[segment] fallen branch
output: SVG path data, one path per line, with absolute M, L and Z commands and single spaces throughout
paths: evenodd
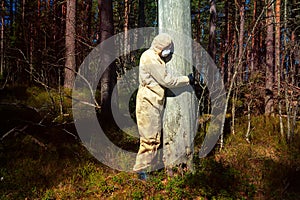
M 19 127 L 15 127 L 10 130 L 1 137 L 0 141 L 3 141 L 6 137 L 12 133 L 17 132 L 22 132 L 29 127 L 27 126 L 29 125 L 26 125 L 24 126 L 20 129 L 17 128 Z
M 39 110 L 37 108 L 23 104 L 19 103 L 12 103 L 4 102 L 0 102 L 0 105 L 7 106 L 14 106 L 20 108 L 26 108 L 34 111 L 38 113 L 39 113 Z
M 78 138 L 76 135 L 65 129 L 62 129 L 64 132 L 72 136 L 77 140 Z
M 46 150 L 47 149 L 47 145 L 45 145 L 45 144 L 41 142 L 37 139 L 31 135 L 29 135 L 29 138 L 35 143 L 41 147 L 42 147 Z

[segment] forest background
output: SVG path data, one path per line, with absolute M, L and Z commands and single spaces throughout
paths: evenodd
M 106 168 L 89 156 L 78 140 L 72 120 L 70 92 L 79 66 L 94 47 L 111 36 L 134 28 L 158 26 L 158 1 L 142 0 L 69 0 L 65 1 L 53 0 L 1 0 L 1 60 L 0 65 L 1 161 L 1 195 L 2 199 L 31 198 L 43 199 L 66 198 L 106 198 L 118 195 L 127 198 L 166 198 L 174 194 L 172 198 L 227 199 L 296 199 L 300 190 L 299 124 L 300 84 L 300 3 L 296 0 L 243 0 L 211 1 L 191 0 L 192 38 L 208 51 L 218 66 L 228 94 L 228 106 L 224 132 L 214 151 L 205 160 L 194 160 L 198 167 L 195 173 L 181 173 L 179 168 L 177 177 L 169 178 L 162 172 L 157 172 L 152 182 L 147 185 L 134 179 L 134 175 L 114 171 Z M 97 99 L 99 106 L 95 105 L 101 115 L 107 116 L 110 112 L 106 104 L 110 99 L 112 87 L 131 68 L 137 66 L 142 51 L 136 51 L 117 59 L 101 79 Z M 136 150 L 139 141 L 112 129 L 109 136 L 121 146 Z M 204 108 L 196 143 L 200 143 L 209 125 L 208 96 L 203 99 Z

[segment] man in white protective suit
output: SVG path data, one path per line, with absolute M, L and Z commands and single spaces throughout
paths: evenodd
M 192 74 L 185 76 L 173 76 L 167 72 L 166 63 L 171 60 L 174 49 L 174 45 L 171 38 L 168 34 L 162 33 L 154 38 L 150 48 L 143 53 L 140 59 L 139 70 L 139 87 L 136 100 L 136 114 L 138 129 L 140 137 L 140 145 L 133 171 L 137 172 L 140 179 L 145 180 L 147 177 L 146 171 L 149 170 L 157 155 L 157 150 L 160 145 L 160 141 L 162 128 L 162 119 L 165 97 L 165 89 L 170 88 L 183 87 L 194 83 L 194 78 Z

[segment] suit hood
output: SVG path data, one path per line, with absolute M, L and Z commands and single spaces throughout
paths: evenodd
M 162 50 L 166 49 L 170 49 L 171 48 L 173 43 L 172 40 L 171 36 L 165 33 L 162 33 L 158 35 L 153 39 L 151 46 L 151 50 L 152 48 L 156 53 L 160 54 L 162 51 Z

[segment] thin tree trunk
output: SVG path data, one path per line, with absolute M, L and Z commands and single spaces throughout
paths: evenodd
M 236 87 L 239 81 L 239 71 L 242 60 L 239 60 L 238 57 L 239 49 L 237 48 L 233 48 L 232 54 L 230 59 L 231 59 L 232 66 L 233 70 L 232 71 L 231 78 L 229 81 L 230 84 L 228 88 L 227 101 L 226 105 L 228 105 L 229 101 L 229 98 L 231 98 L 232 105 L 231 110 L 232 115 L 231 118 L 231 132 L 234 136 L 235 132 L 235 117 L 237 93 L 237 87 Z M 232 46 L 233 47 L 238 46 L 238 40 L 239 40 L 237 32 L 235 31 L 233 35 Z M 236 10 L 235 13 L 235 21 L 238 21 L 238 10 Z M 231 93 L 232 90 L 232 98 L 230 97 Z
M 280 58 L 280 51 L 281 33 L 281 21 L 280 17 L 281 7 L 281 0 L 276 0 L 275 13 L 275 72 L 276 76 L 274 78 L 275 83 L 278 83 L 278 86 L 280 86 L 281 65 Z M 279 88 L 278 89 L 279 91 Z
M 29 40 L 29 36 L 28 36 L 30 32 L 30 28 L 27 23 L 25 23 L 26 4 L 26 0 L 22 0 L 22 33 L 23 39 L 26 43 L 26 45 L 24 45 L 24 58 L 26 54 L 26 59 L 28 59 L 29 55 L 29 47 L 28 43 L 31 43 L 27 40 Z M 19 65 L 17 65 L 17 70 L 20 71 L 24 72 L 25 71 L 19 68 L 21 68 L 24 66 L 21 64 Z M 30 78 L 31 80 L 31 76 L 30 74 Z
M 92 14 L 93 0 L 88 0 L 87 3 L 86 12 L 88 16 L 87 19 L 87 37 L 90 38 L 91 38 L 92 34 L 92 16 L 93 18 Z
M 0 73 L 0 79 L 2 78 L 4 70 L 4 17 L 5 13 L 4 15 L 5 5 L 5 1 L 2 1 L 2 3 L 1 7 L 3 12 L 1 14 L 1 42 L 0 47 L 1 45 L 0 50 L 1 54 Z
M 291 103 L 288 98 L 288 93 L 286 93 L 286 106 L 287 106 L 286 110 L 287 116 L 287 132 L 286 134 L 288 135 L 286 137 L 288 142 L 289 141 L 291 140 L 291 121 L 292 107 Z M 284 138 L 284 135 L 283 136 Z
M 130 8 L 130 4 L 129 0 L 124 0 L 124 44 L 123 42 L 124 47 L 123 48 L 125 53 L 124 57 L 125 69 L 127 68 L 127 64 L 130 63 L 130 53 L 129 48 L 130 50 L 129 43 L 128 33 L 129 27 L 129 18 Z
M 40 20 L 40 16 L 41 6 L 41 0 L 38 0 L 38 20 Z
M 209 54 L 215 62 L 216 56 L 216 20 L 217 16 L 215 0 L 209 0 L 210 6 L 210 17 L 209 34 L 209 43 L 208 52 Z
M 22 3 L 22 24 L 25 25 L 25 6 L 26 0 L 23 0 Z
M 67 4 L 66 23 L 65 43 L 66 45 L 66 57 L 65 66 L 64 87 L 69 89 L 73 88 L 73 86 L 75 79 L 76 66 L 75 49 L 75 39 L 76 29 L 75 31 L 76 21 L 75 17 L 76 11 L 76 0 L 67 0 Z
M 241 5 L 239 5 L 240 22 L 239 39 L 238 38 L 239 42 L 238 43 L 239 47 L 238 56 L 238 60 L 243 60 L 244 41 L 245 27 L 245 2 L 241 2 Z M 238 82 L 243 82 L 244 69 L 243 68 L 244 65 L 242 63 L 244 62 L 241 62 L 241 66 L 240 64 L 238 71 L 240 72 L 240 74 Z
M 145 5 L 144 0 L 139 0 L 138 15 L 138 28 L 141 28 L 146 26 L 145 15 Z M 144 39 L 144 37 L 140 35 L 137 35 L 137 44 L 142 44 Z
M 231 82 L 233 77 L 236 72 L 238 74 L 236 75 L 237 77 L 239 72 L 238 70 L 238 66 L 236 65 L 239 65 L 238 58 L 238 48 L 236 48 L 238 45 L 238 34 L 236 29 L 232 30 L 232 42 L 231 46 L 232 48 L 231 52 L 230 61 L 232 67 L 231 71 L 231 75 L 228 80 L 229 84 Z M 232 21 L 238 21 L 238 11 L 236 8 L 234 16 L 234 20 Z M 239 78 L 237 78 L 233 80 L 236 82 L 237 82 L 237 79 Z M 237 25 L 234 22 L 233 26 Z
M 296 66 L 297 54 L 298 53 L 294 51 L 296 50 L 292 50 L 292 49 L 290 50 L 291 54 L 289 58 L 290 62 L 288 70 L 286 67 L 285 70 L 285 81 L 290 82 L 289 77 L 289 71 L 293 69 L 294 68 L 295 68 L 295 72 L 297 71 Z M 296 40 L 296 34 L 294 30 L 293 30 L 291 34 L 291 37 L 290 46 L 294 47 L 297 41 Z
M 29 65 L 30 69 L 30 81 L 34 80 L 33 79 L 33 60 L 34 44 L 34 28 L 32 23 L 30 23 L 30 35 L 29 33 L 30 37 L 29 35 L 30 40 L 29 47 L 29 64 L 30 66 Z
M 297 115 L 299 108 L 299 102 L 297 102 L 295 106 L 294 104 L 293 120 L 292 128 L 291 132 L 291 136 L 288 141 L 291 142 L 293 138 L 293 137 L 295 134 L 296 121 Z
M 199 0 L 198 3 L 198 12 L 196 16 L 197 16 L 196 27 L 196 40 L 197 42 L 201 42 L 202 34 L 202 29 L 203 29 L 201 25 L 201 11 L 200 13 L 201 7 L 201 1 Z
M 251 127 L 251 110 L 252 98 L 247 104 L 247 125 L 248 123 L 247 128 L 246 134 L 245 138 L 246 136 L 246 140 L 249 144 L 250 143 L 250 139 Z
M 255 72 L 253 71 L 256 70 L 257 66 L 257 57 L 256 40 L 256 35 L 255 37 L 252 33 L 251 38 L 252 36 L 251 43 L 251 53 L 250 70 L 251 72 Z M 257 2 L 258 1 L 254 0 L 253 5 L 253 9 L 252 24 L 254 25 L 256 20 L 257 4 Z
M 284 133 L 283 126 L 282 113 L 281 96 L 281 69 L 280 56 L 280 52 L 281 32 L 280 34 L 281 28 L 281 24 L 280 15 L 281 7 L 280 9 L 281 0 L 276 0 L 275 15 L 275 80 L 274 80 L 277 85 L 277 92 L 278 106 L 279 117 L 280 125 L 280 130 L 281 136 L 284 140 Z
M 17 2 L 13 0 L 10 0 L 10 19 L 9 19 L 12 24 L 15 20 L 14 7 L 18 6 L 17 5 Z M 11 26 L 10 29 L 10 34 L 11 36 L 15 35 L 15 30 L 14 26 Z M 2 1 L 5 2 L 5 0 Z
M 230 67 L 229 62 L 229 55 L 230 33 L 230 27 L 229 10 L 229 1 L 226 1 L 225 4 L 225 16 L 226 32 L 225 41 L 224 50 L 222 51 L 226 52 L 224 54 L 224 62 L 223 77 L 224 85 L 227 86 L 229 74 Z
M 227 49 L 228 53 L 227 54 L 228 59 L 227 70 L 227 78 L 226 83 L 227 88 L 228 88 L 232 79 L 233 67 L 234 53 L 234 49 L 233 49 L 235 42 L 235 36 L 234 32 L 232 28 L 232 24 L 230 16 L 229 1 L 227 1 L 226 4 L 228 8 L 227 17 L 227 44 L 228 42 Z
M 124 37 L 125 35 L 124 42 L 124 46 L 125 50 L 126 50 L 128 43 L 128 38 L 127 36 L 129 28 L 129 19 L 130 5 L 129 0 L 125 0 L 124 3 L 125 4 L 124 7 Z
M 139 0 L 139 7 L 138 11 L 139 9 L 138 20 L 138 27 L 145 27 L 145 5 L 144 0 Z
M 232 100 L 231 115 L 232 115 L 231 128 L 231 132 L 234 136 L 235 134 L 235 122 L 236 106 L 237 96 L 237 92 L 236 89 L 233 93 Z
M 209 34 L 209 43 L 208 52 L 209 54 L 212 58 L 215 63 L 216 61 L 216 54 L 217 50 L 216 45 L 216 29 L 217 13 L 215 0 L 209 0 L 210 6 L 210 17 Z M 220 138 L 220 149 L 224 148 L 223 147 L 224 141 L 223 133 L 221 133 Z M 223 73 L 222 74 L 223 76 Z

